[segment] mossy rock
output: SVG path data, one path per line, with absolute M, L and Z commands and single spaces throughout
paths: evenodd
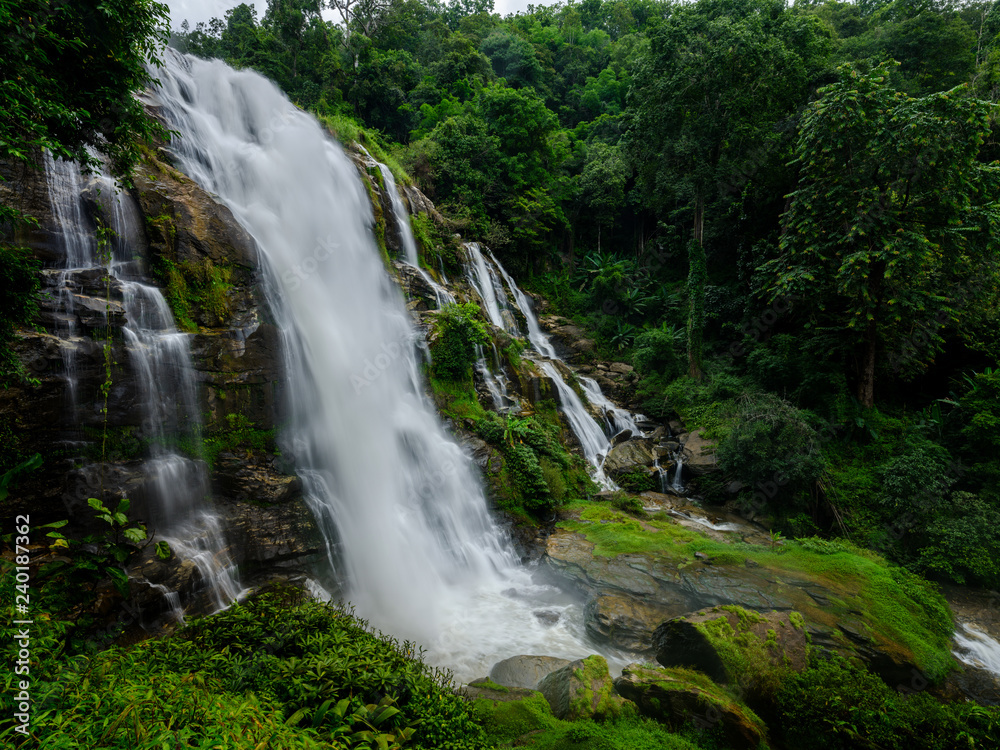
M 691 724 L 700 729 L 709 729 L 720 725 L 728 747 L 737 750 L 759 748 L 766 740 L 766 726 L 756 714 L 721 687 L 715 684 L 703 674 L 683 669 L 664 669 L 632 664 L 624 669 L 621 677 L 615 681 L 615 686 L 620 695 L 634 703 L 641 714 L 674 727 Z
M 545 697 L 557 718 L 571 720 L 590 718 L 603 720 L 629 713 L 625 703 L 615 692 L 606 661 L 603 656 L 593 655 L 584 659 L 575 661 L 547 675 L 538 685 L 538 689 Z
M 773 697 L 786 677 L 807 667 L 809 644 L 801 616 L 793 612 L 758 613 L 734 606 L 723 606 L 667 620 L 655 631 L 653 639 L 657 661 L 665 667 L 680 667 L 699 671 L 718 683 L 734 685 L 744 694 L 766 701 Z

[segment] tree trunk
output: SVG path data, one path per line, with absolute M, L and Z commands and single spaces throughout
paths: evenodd
M 880 261 L 873 264 L 870 270 L 869 283 L 869 294 L 874 303 L 872 317 L 868 322 L 865 333 L 863 357 L 860 368 L 858 388 L 858 401 L 866 408 L 874 407 L 874 391 L 877 347 L 878 341 L 878 322 L 881 305 L 881 297 L 886 265 Z
M 702 342 L 704 319 L 704 295 L 707 272 L 703 238 L 704 206 L 703 200 L 700 195 L 695 198 L 695 206 L 693 239 L 689 247 L 689 271 L 688 286 L 689 300 L 688 345 L 689 376 L 697 380 L 702 380 Z
M 865 347 L 858 388 L 858 401 L 866 408 L 874 407 L 874 389 L 877 335 L 877 329 L 875 320 L 871 320 L 868 325 L 865 338 Z

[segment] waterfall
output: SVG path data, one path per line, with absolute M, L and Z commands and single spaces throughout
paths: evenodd
M 508 397 L 507 382 L 498 363 L 496 374 L 492 371 L 486 359 L 482 346 L 477 344 L 476 349 L 477 354 L 476 369 L 488 390 L 496 412 L 501 413 L 509 408 L 510 402 Z
M 580 443 L 586 459 L 592 466 L 595 480 L 606 489 L 617 489 L 616 485 L 605 476 L 602 466 L 610 446 L 610 441 L 603 431 L 586 409 L 581 399 L 565 381 L 556 367 L 551 362 L 543 361 L 538 364 L 543 372 L 552 379 L 558 391 L 562 408 L 573 431 Z
M 612 402 L 604 395 L 596 381 L 588 377 L 578 376 L 579 381 L 589 401 L 603 413 L 610 422 L 610 434 L 614 435 L 625 430 L 630 430 L 633 436 L 639 436 L 644 433 L 639 427 L 634 416 L 626 410 L 619 407 Z
M 45 161 L 48 191 L 65 256 L 59 280 L 60 335 L 68 388 L 75 415 L 77 395 L 74 306 L 85 299 L 76 293 L 76 277 L 97 271 L 113 280 L 114 293 L 120 292 L 125 319 L 122 332 L 138 394 L 142 420 L 138 436 L 149 446 L 143 466 L 149 529 L 159 539 L 167 542 L 180 559 L 192 561 L 200 572 L 216 610 L 230 604 L 241 592 L 218 519 L 203 499 L 210 493 L 206 467 L 199 457 L 182 456 L 174 447 L 184 439 L 194 446 L 201 426 L 187 335 L 177 331 L 169 308 L 159 289 L 144 282 L 138 262 L 134 261 L 133 239 L 143 234 L 138 209 L 112 178 L 100 174 L 86 186 L 76 163 L 55 160 L 47 154 Z M 83 193 L 93 188 L 102 199 L 103 217 L 113 234 L 109 237 L 107 255 L 101 258 L 94 228 L 83 210 Z
M 492 324 L 514 336 L 520 336 L 521 333 L 513 314 L 500 276 L 493 271 L 495 267 L 488 264 L 478 243 L 466 243 L 465 247 L 469 260 L 467 278 L 480 298 L 486 314 Z
M 549 361 L 538 362 L 539 367 L 554 383 L 559 394 L 560 404 L 574 434 L 580 443 L 586 459 L 591 465 L 594 478 L 604 489 L 617 489 L 617 485 L 604 474 L 602 465 L 611 447 L 610 438 L 623 429 L 630 429 L 636 437 L 642 434 L 633 417 L 626 411 L 617 407 L 605 397 L 595 381 L 585 378 L 579 378 L 589 401 L 606 414 L 610 414 L 614 423 L 606 434 L 590 414 L 580 397 L 565 381 L 559 369 Z M 542 331 L 527 297 L 491 252 L 482 248 L 478 243 L 466 243 L 466 248 L 469 259 L 467 277 L 482 300 L 491 323 L 515 335 L 521 334 L 510 311 L 506 288 L 525 320 L 529 340 L 536 352 L 547 360 L 561 361 L 547 335 Z
M 172 147 L 182 171 L 225 203 L 258 243 L 265 268 L 267 298 L 284 339 L 290 420 L 282 436 L 283 452 L 303 479 L 307 500 L 326 534 L 333 572 L 323 588 L 337 587 L 376 628 L 425 644 L 429 661 L 452 668 L 460 678 L 483 676 L 495 661 L 517 653 L 539 653 L 576 658 L 593 650 L 584 643 L 581 608 L 550 586 L 535 582 L 514 556 L 505 537 L 492 520 L 470 459 L 446 433 L 419 385 L 418 339 L 399 292 L 385 271 L 374 239 L 372 208 L 356 170 L 339 145 L 328 139 L 314 119 L 294 107 L 274 85 L 253 71 L 235 71 L 219 61 L 202 61 L 168 51 L 158 94 L 169 126 L 181 134 Z M 540 604 L 563 613 L 556 625 L 547 628 L 532 613 Z
M 987 670 L 1000 680 L 1000 642 L 973 626 L 965 623 L 959 623 L 959 629 L 955 632 L 954 637 L 956 648 L 953 653 L 959 660 L 968 665 Z
M 434 291 L 438 309 L 448 304 L 454 304 L 455 300 L 449 291 L 434 281 L 432 277 L 419 265 L 418 248 L 410 226 L 409 215 L 404 204 L 393 175 L 388 166 L 382 163 L 376 162 L 383 177 L 383 183 L 389 196 L 404 252 L 404 260 L 406 264 L 416 269 L 424 280 Z
M 670 487 L 676 492 L 680 493 L 684 493 L 683 476 L 683 451 L 678 449 L 676 457 L 676 470 Z

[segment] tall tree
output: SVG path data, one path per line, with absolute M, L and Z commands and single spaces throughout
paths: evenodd
M 95 163 L 87 148 L 106 154 L 117 174 L 126 174 L 139 156 L 137 140 L 153 134 L 155 127 L 134 95 L 152 83 L 145 66 L 148 61 L 156 62 L 167 38 L 168 7 L 152 0 L 0 0 L 0 35 L 4 40 L 4 53 L 0 57 L 0 159 L 35 163 L 41 147 L 84 164 Z
M 867 75 L 850 66 L 842 68 L 842 80 L 822 90 L 823 97 L 810 106 L 802 120 L 795 152 L 801 179 L 782 222 L 781 257 L 767 266 L 775 275 L 774 296 L 793 295 L 803 300 L 812 324 L 837 331 L 846 347 L 857 354 L 857 397 L 864 406 L 873 406 L 878 363 L 891 361 L 906 372 L 921 368 L 941 349 L 940 331 L 977 292 L 977 279 L 989 279 L 995 273 L 997 246 L 994 235 L 1000 221 L 1000 168 L 979 162 L 980 150 L 990 130 L 994 105 L 967 97 L 964 87 L 915 99 L 888 85 L 892 65 L 886 64 Z
M 743 179 L 768 158 L 769 149 L 781 136 L 774 126 L 803 103 L 829 51 L 829 31 L 816 17 L 790 12 L 781 0 L 701 0 L 695 4 L 675 7 L 668 19 L 651 32 L 651 51 L 637 72 L 631 97 L 629 145 L 649 206 L 661 212 L 680 203 L 692 211 L 692 239 L 690 253 L 689 373 L 693 377 L 701 377 L 701 332 L 706 260 L 704 232 L 706 209 L 721 192 L 728 192 L 736 179 Z

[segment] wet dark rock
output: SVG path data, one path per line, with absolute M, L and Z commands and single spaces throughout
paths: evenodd
M 570 664 L 570 660 L 548 656 L 526 655 L 518 655 L 503 660 L 493 665 L 490 671 L 489 679 L 502 686 L 535 690 L 541 681 L 549 674 Z

